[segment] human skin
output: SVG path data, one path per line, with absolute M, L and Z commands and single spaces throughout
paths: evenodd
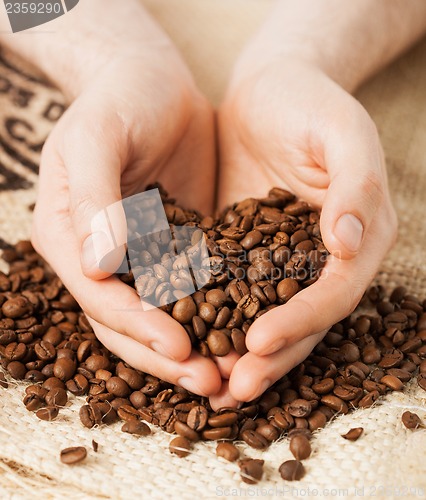
M 34 247 L 52 266 L 88 316 L 97 336 L 110 350 L 135 367 L 203 395 L 217 392 L 222 382 L 214 361 L 191 351 L 190 341 L 184 328 L 162 310 L 143 311 L 135 291 L 99 267 L 99 256 L 112 250 L 102 232 L 91 235 L 91 224 L 94 216 L 107 206 L 144 189 L 147 184 L 158 181 L 179 201 L 207 213 L 213 210 L 215 175 L 214 114 L 210 105 L 197 89 L 191 75 L 171 42 L 136 0 L 126 0 L 124 10 L 122 2 L 108 2 L 108 9 L 102 0 L 92 0 L 81 3 L 68 14 L 50 23 L 50 33 L 44 33 L 45 27 L 36 28 L 32 34 L 2 35 L 0 41 L 36 64 L 65 94 L 71 104 L 48 138 L 42 152 L 37 200 L 34 216 L 32 239 Z M 0 21 L 0 28 L 8 26 L 4 16 Z
M 221 206 L 247 196 L 263 196 L 272 185 L 283 186 L 322 208 L 321 227 L 325 243 L 332 254 L 322 279 L 285 305 L 257 319 L 246 338 L 250 352 L 241 359 L 235 354 L 212 361 L 192 353 L 186 331 L 162 311 L 141 312 L 136 293 L 100 269 L 92 247 L 108 245 L 91 236 L 90 221 L 101 208 L 139 191 L 150 182 L 159 181 L 179 200 L 208 214 L 213 208 L 215 169 L 214 121 L 211 107 L 195 87 L 192 78 L 167 36 L 159 29 L 136 0 L 126 0 L 126 10 L 119 1 L 101 5 L 101 0 L 91 0 L 49 24 L 56 32 L 45 34 L 40 26 L 33 35 L 2 35 L 0 41 L 35 63 L 63 91 L 72 104 L 51 133 L 42 154 L 38 200 L 34 216 L 33 243 L 37 250 L 49 261 L 89 317 L 97 336 L 107 347 L 135 367 L 210 397 L 213 408 L 252 399 L 308 355 L 326 328 L 352 311 L 396 236 L 396 218 L 389 199 L 383 155 L 376 130 L 366 111 L 350 94 L 359 84 L 419 38 L 426 28 L 425 1 L 358 0 L 350 3 L 333 0 L 278 1 L 274 12 L 240 56 L 219 114 L 220 163 L 219 202 Z M 343 214 L 349 214 L 345 224 L 336 222 Z M 0 27 L 8 27 L 3 14 Z
M 271 186 L 281 186 L 321 209 L 320 227 L 325 245 L 331 254 L 319 280 L 295 296 L 286 304 L 274 309 L 257 319 L 247 333 L 246 341 L 249 352 L 240 359 L 235 353 L 217 360 L 224 378 L 229 380 L 219 394 L 211 398 L 214 407 L 252 400 L 306 357 L 331 326 L 352 312 L 376 273 L 382 260 L 394 242 L 397 234 L 397 221 L 389 194 L 384 156 L 375 125 L 364 108 L 350 95 L 360 84 L 422 36 L 426 30 L 426 2 L 364 0 L 343 3 L 339 0 L 299 1 L 285 0 L 278 2 L 270 17 L 245 49 L 236 65 L 226 96 L 219 110 L 220 173 L 218 193 L 220 207 L 249 196 L 264 196 Z

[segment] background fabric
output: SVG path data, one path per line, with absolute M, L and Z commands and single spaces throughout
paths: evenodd
M 317 434 L 312 443 L 314 453 L 306 462 L 307 474 L 300 483 L 284 483 L 276 469 L 285 460 L 291 458 L 286 439 L 262 453 L 239 444 L 247 456 L 264 458 L 266 464 L 264 480 L 254 487 L 240 482 L 238 466 L 215 458 L 215 444 L 197 443 L 188 459 L 180 459 L 167 452 L 170 436 L 158 429 L 149 437 L 139 438 L 120 432 L 120 423 L 110 427 L 87 430 L 79 423 L 78 412 L 83 398 L 71 398 L 71 405 L 53 422 L 42 422 L 21 403 L 25 387 L 12 381 L 8 389 L 0 388 L 0 498 L 166 498 L 187 498 L 302 496 L 362 496 L 416 498 L 426 497 L 426 430 L 410 431 L 402 426 L 400 418 L 405 409 L 412 409 L 425 419 L 426 393 L 411 383 L 403 393 L 395 393 L 378 402 L 374 407 L 337 418 Z M 426 52 L 425 40 L 362 88 L 357 95 L 377 124 L 387 158 L 392 196 L 398 212 L 400 225 L 398 242 L 381 267 L 377 280 L 388 288 L 402 284 L 412 292 L 426 297 Z M 31 223 L 30 205 L 35 201 L 38 162 L 41 146 L 49 131 L 64 109 L 62 96 L 38 77 L 35 72 L 9 54 L 2 52 L 0 56 L 0 248 L 29 236 Z M 144 0 L 145 4 L 174 40 L 194 73 L 197 83 L 215 105 L 219 103 L 234 61 L 245 42 L 267 14 L 271 4 L 268 0 Z M 83 465 L 68 467 L 59 462 L 59 452 L 63 447 L 85 445 L 90 454 Z M 364 426 L 365 434 L 355 443 L 343 440 L 339 435 L 356 426 Z M 92 438 L 100 444 L 98 454 L 91 449 Z M 6 265 L 0 261 L 0 269 L 6 269 Z

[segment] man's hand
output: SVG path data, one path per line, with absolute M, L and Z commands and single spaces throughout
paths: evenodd
M 220 168 L 219 189 L 219 204 L 223 206 L 248 196 L 263 196 L 273 186 L 284 187 L 322 210 L 320 224 L 324 243 L 331 254 L 319 280 L 295 296 L 286 304 L 274 309 L 257 319 L 247 333 L 246 341 L 249 352 L 239 359 L 235 353 L 218 361 L 223 378 L 230 379 L 211 400 L 214 407 L 254 399 L 308 355 L 330 326 L 353 311 L 396 237 L 397 220 L 389 196 L 384 157 L 376 128 L 366 111 L 350 94 L 358 85 L 426 32 L 426 4 L 417 0 L 409 5 L 399 0 L 395 2 L 364 0 L 349 4 L 336 0 L 302 1 L 281 0 L 263 27 L 248 45 L 237 63 L 226 97 L 219 111 Z
M 216 393 L 220 387 L 220 375 L 213 361 L 191 352 L 190 340 L 183 327 L 160 309 L 143 312 L 137 292 L 100 268 L 99 258 L 113 250 L 102 231 L 92 233 L 92 222 L 97 213 L 123 198 L 142 191 L 147 184 L 159 181 L 182 203 L 208 213 L 212 210 L 215 173 L 214 120 L 212 108 L 197 90 L 190 74 L 172 44 L 136 1 L 106 3 L 95 0 L 81 5 L 59 20 L 51 23 L 54 34 L 33 34 L 34 47 L 27 45 L 23 36 L 18 37 L 16 47 L 26 56 L 34 55 L 33 59 L 73 102 L 52 131 L 42 152 L 38 197 L 34 215 L 32 241 L 36 249 L 49 262 L 87 314 L 97 336 L 110 350 L 135 367 L 202 395 Z M 122 232 L 127 234 L 124 216 L 118 223 Z

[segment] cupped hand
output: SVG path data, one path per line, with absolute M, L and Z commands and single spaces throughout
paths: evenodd
M 389 195 L 384 157 L 377 131 L 371 119 L 361 104 L 339 86 L 322 71 L 311 64 L 291 59 L 274 62 L 244 76 L 237 70 L 219 114 L 220 157 L 219 204 L 224 206 L 244 197 L 263 197 L 273 185 L 285 188 L 312 204 L 322 209 L 320 223 L 323 240 L 330 253 L 321 277 L 314 284 L 298 293 L 287 303 L 268 312 L 255 321 L 247 333 L 246 341 L 249 352 L 239 359 L 236 355 L 229 361 L 221 361 L 229 375 L 229 391 L 222 389 L 220 398 L 216 397 L 215 405 L 219 407 L 223 400 L 249 401 L 260 395 L 263 391 L 306 357 L 323 337 L 328 328 L 352 312 L 377 271 L 382 260 L 395 240 L 397 223 Z
M 108 239 L 92 233 L 91 224 L 97 213 L 123 198 L 144 190 L 147 184 L 158 180 L 182 203 L 208 213 L 212 209 L 215 172 L 214 123 L 211 107 L 197 90 L 188 71 L 174 51 L 166 42 L 122 57 L 117 57 L 96 70 L 49 136 L 42 153 L 37 204 L 35 209 L 32 240 L 36 249 L 52 266 L 88 316 L 97 336 L 110 350 L 135 367 L 202 395 L 214 393 L 220 389 L 220 376 L 213 361 L 191 352 L 191 344 L 184 328 L 160 309 L 143 311 L 139 297 L 133 289 L 100 268 L 99 256 L 109 252 Z

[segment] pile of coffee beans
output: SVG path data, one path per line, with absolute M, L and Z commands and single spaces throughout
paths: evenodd
M 68 401 L 69 394 L 86 397 L 86 403 L 80 408 L 80 421 L 86 428 L 122 421 L 122 431 L 139 436 L 149 436 L 152 424 L 175 436 L 170 445 L 170 451 L 178 456 L 188 456 L 194 443 L 200 440 L 218 441 L 216 455 L 230 461 L 239 460 L 242 480 L 252 484 L 262 477 L 263 461 L 241 456 L 233 441 L 241 441 L 258 450 L 263 450 L 283 435 L 288 436 L 295 460 L 284 462 L 279 472 L 285 480 L 298 480 L 306 473 L 302 461 L 310 457 L 312 433 L 325 425 L 335 415 L 370 406 L 388 392 L 401 389 L 415 376 L 421 388 L 426 389 L 426 302 L 398 286 L 388 298 L 383 287 L 372 287 L 366 297 L 375 308 L 373 313 L 349 317 L 333 326 L 307 359 L 278 381 L 261 396 L 237 409 L 227 407 L 213 412 L 207 398 L 197 396 L 184 389 L 134 369 L 108 351 L 96 338 L 83 312 L 52 270 L 34 250 L 29 242 L 21 242 L 3 251 L 2 257 L 11 266 L 8 275 L 0 273 L 0 364 L 11 378 L 26 381 L 24 405 L 42 420 L 54 420 Z M 230 208 L 217 220 L 180 209 L 162 192 L 167 216 L 171 222 L 201 228 L 205 234 L 213 271 L 210 282 L 189 297 L 183 297 L 169 289 L 178 300 L 173 304 L 165 304 L 164 309 L 183 324 L 195 348 L 205 355 L 226 355 L 232 347 L 240 354 L 245 354 L 245 333 L 255 319 L 272 308 L 284 303 L 300 290 L 316 281 L 327 255 L 319 233 L 318 214 L 283 190 L 273 189 L 264 200 L 246 200 Z M 83 451 L 66 452 L 62 459 L 77 463 Z M 404 416 L 404 425 L 413 429 L 419 426 L 414 417 Z M 358 438 L 362 431 L 352 428 L 345 437 L 352 440 Z M 133 274 L 121 275 L 123 282 L 134 285 Z M 0 386 L 7 389 L 8 381 L 0 371 Z
M 154 230 L 159 211 L 155 206 L 156 199 L 143 197 L 142 207 L 131 207 L 136 215 L 129 216 L 128 225 L 135 233 L 136 217 L 147 220 L 143 227 L 151 232 L 149 237 L 132 238 L 128 264 L 132 272 L 121 276 L 122 280 L 134 286 L 143 300 L 164 304 L 163 309 L 170 313 L 186 330 L 194 347 L 204 356 L 226 356 L 233 347 L 240 356 L 246 353 L 245 335 L 253 321 L 271 309 L 285 303 L 298 292 L 316 281 L 326 261 L 328 253 L 322 241 L 319 226 L 319 213 L 304 202 L 296 200 L 293 194 L 278 188 L 271 189 L 267 197 L 262 199 L 247 199 L 224 211 L 220 218 L 202 217 L 194 211 L 188 211 L 178 207 L 160 186 L 149 186 L 158 188 L 172 234 L 178 237 L 177 244 L 161 231 Z M 209 255 L 204 260 L 200 259 L 198 272 L 209 273 L 206 285 L 189 296 L 183 292 L 194 284 L 188 268 L 184 269 L 188 253 L 193 263 L 195 253 L 201 252 L 197 244 L 203 236 Z M 176 244 L 180 255 L 174 255 L 170 249 Z M 199 229 L 188 235 L 184 230 Z

